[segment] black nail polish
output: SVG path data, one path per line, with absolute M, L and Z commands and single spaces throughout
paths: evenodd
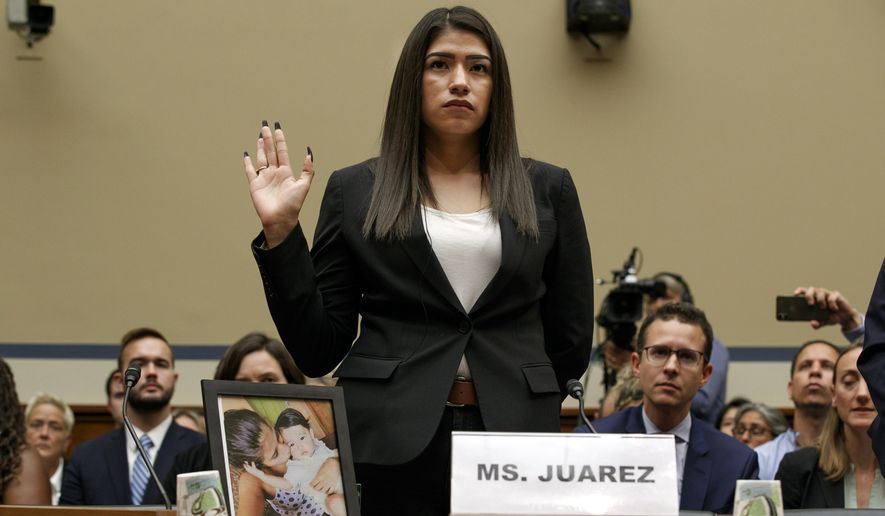
M 249 157 L 249 155 L 247 151 L 244 151 L 244 158 Z
M 268 123 L 267 120 L 262 120 L 262 124 L 261 122 L 262 127 L 268 127 Z
M 312 164 L 314 160 L 314 157 L 311 149 L 310 146 L 307 146 L 307 152 L 311 162 Z
M 277 121 L 275 121 L 274 126 L 275 130 L 280 130 L 281 128 L 281 126 L 279 122 Z

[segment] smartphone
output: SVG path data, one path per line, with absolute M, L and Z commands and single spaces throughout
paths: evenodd
M 799 296 L 777 296 L 776 301 L 776 319 L 779 321 L 809 321 L 816 320 L 822 322 L 828 322 L 831 312 L 816 305 L 809 305 L 805 297 Z

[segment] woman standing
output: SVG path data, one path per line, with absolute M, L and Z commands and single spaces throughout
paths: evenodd
M 392 81 L 379 157 L 331 174 L 323 199 L 314 244 L 309 251 L 298 218 L 314 174 L 312 155 L 305 157 L 299 178 L 293 177 L 283 130 L 262 125 L 255 165 L 247 155 L 244 162 L 253 202 L 264 230 L 252 244 L 276 327 L 299 368 L 309 376 L 322 376 L 335 368 L 344 391 L 358 481 L 362 483 L 362 505 L 364 514 L 448 514 L 450 439 L 451 430 L 558 431 L 560 406 L 567 380 L 579 377 L 587 367 L 592 334 L 593 308 L 590 250 L 575 186 L 567 170 L 519 157 L 508 68 L 501 44 L 490 24 L 474 9 L 434 9 L 418 22 L 405 43 Z
M 885 508 L 885 483 L 872 448 L 872 441 L 867 431 L 878 413 L 873 405 L 867 385 L 857 368 L 857 361 L 862 349 L 862 345 L 853 345 L 842 352 L 835 365 L 833 403 L 816 447 L 800 449 L 784 456 L 775 478 L 781 481 L 785 509 L 824 508 Z

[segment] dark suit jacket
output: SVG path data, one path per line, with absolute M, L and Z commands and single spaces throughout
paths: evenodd
M 580 377 L 588 365 L 593 323 L 593 287 L 589 245 L 575 186 L 567 170 L 534 161 L 529 167 L 540 234 L 538 243 L 518 233 L 512 220 L 507 214 L 500 217 L 502 256 L 500 268 L 468 314 L 464 311 L 430 245 L 417 206 L 411 235 L 402 241 L 384 242 L 364 238 L 361 231 L 374 182 L 368 162 L 332 173 L 324 195 L 311 252 L 299 225 L 280 245 L 263 251 L 261 235 L 252 245 L 264 283 L 268 305 L 280 335 L 301 370 L 310 377 L 326 374 L 343 361 L 336 372 L 345 395 L 355 462 L 398 465 L 417 456 L 430 441 L 438 425 L 462 355 L 466 353 L 486 430 L 558 432 L 560 406 L 567 379 Z M 356 342 L 358 314 L 362 318 Z
M 75 448 L 70 461 L 66 463 L 59 505 L 132 505 L 129 480 L 129 471 L 126 447 L 125 429 L 118 428 L 89 441 L 82 443 Z M 173 421 L 158 451 L 154 464 L 159 478 L 163 479 L 170 469 L 175 455 L 197 444 L 205 442 L 205 436 L 179 426 Z M 144 504 L 162 503 L 160 494 L 153 482 L 149 480 L 143 500 Z
M 883 261 L 866 316 L 865 327 L 865 342 L 864 349 L 858 361 L 858 366 L 867 383 L 871 396 L 879 415 L 869 429 L 869 433 L 872 439 L 874 451 L 879 461 L 882 474 L 885 475 L 885 424 L 882 420 L 882 416 L 885 412 L 885 261 Z
M 844 508 L 844 485 L 842 480 L 834 481 L 827 480 L 818 466 L 820 455 L 819 449 L 811 447 L 797 450 L 786 454 L 782 460 L 775 476 L 775 480 L 780 480 L 784 505 L 784 509 L 829 508 Z
M 740 479 L 758 479 L 758 458 L 753 450 L 731 437 L 727 436 L 711 425 L 692 415 L 689 442 L 683 473 L 682 488 L 680 499 L 680 510 L 697 510 L 728 514 L 732 512 L 736 481 Z M 642 407 L 638 406 L 620 411 L 593 423 L 598 433 L 647 433 L 642 417 Z M 588 432 L 587 426 L 582 426 L 575 430 L 581 432 Z

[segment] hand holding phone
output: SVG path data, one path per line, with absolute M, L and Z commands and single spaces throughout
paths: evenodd
M 802 296 L 777 296 L 776 301 L 776 319 L 779 321 L 817 321 L 823 324 L 828 323 L 832 314 L 827 308 L 822 308 L 816 304 L 809 304 L 807 299 Z

